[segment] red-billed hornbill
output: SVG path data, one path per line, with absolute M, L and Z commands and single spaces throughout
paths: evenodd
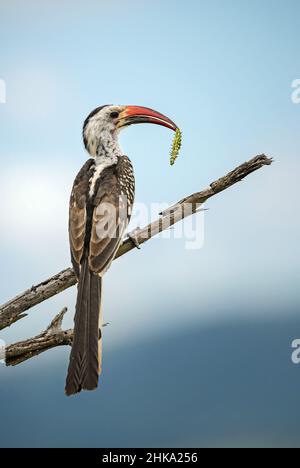
M 83 131 L 84 146 L 92 157 L 84 165 L 75 179 L 70 199 L 69 222 L 69 234 L 72 262 L 78 281 L 78 288 L 74 328 L 74 336 L 65 391 L 68 396 L 84 390 L 96 389 L 101 371 L 101 330 L 102 322 L 101 313 L 102 277 L 110 266 L 115 256 L 130 218 L 134 199 L 135 183 L 132 165 L 128 157 L 124 155 L 118 144 L 119 130 L 132 124 L 145 123 L 159 124 L 176 131 L 177 127 L 169 118 L 153 110 L 144 107 L 107 105 L 98 108 L 91 112 L 84 122 Z

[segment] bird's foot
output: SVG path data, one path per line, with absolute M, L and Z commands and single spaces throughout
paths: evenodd
M 130 233 L 127 234 L 127 236 L 132 242 L 137 249 L 141 249 L 141 247 L 138 240 L 138 234 L 140 230 L 141 229 L 137 228 L 135 230 Z

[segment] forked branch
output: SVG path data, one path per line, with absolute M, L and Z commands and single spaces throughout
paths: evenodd
M 157 234 L 169 228 L 181 220 L 197 212 L 208 199 L 230 187 L 264 166 L 272 165 L 273 160 L 264 155 L 258 155 L 217 180 L 211 183 L 209 187 L 184 198 L 163 212 L 158 219 L 141 229 L 135 230 L 121 245 L 115 258 L 122 256 L 135 248 L 135 243 L 132 238 L 134 237 L 138 244 L 143 244 Z M 76 284 L 76 279 L 72 268 L 67 268 L 59 273 L 18 295 L 0 307 L 0 330 L 10 326 L 27 315 L 25 311 Z M 7 364 L 16 364 L 53 347 L 69 344 L 72 337 L 72 330 L 62 331 L 61 326 L 62 320 L 66 310 L 64 309 L 54 320 L 45 332 L 38 336 L 18 344 L 8 346 L 6 350 Z

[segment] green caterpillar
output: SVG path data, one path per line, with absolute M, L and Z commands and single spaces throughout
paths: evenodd
M 177 158 L 181 147 L 182 139 L 182 134 L 179 128 L 177 128 L 175 134 L 171 150 L 170 159 L 170 165 L 172 166 L 175 162 Z

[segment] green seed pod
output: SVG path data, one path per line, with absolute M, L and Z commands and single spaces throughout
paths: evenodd
M 177 128 L 175 134 L 171 150 L 170 159 L 170 165 L 172 166 L 175 162 L 178 156 L 181 146 L 182 140 L 182 136 L 181 132 L 179 128 Z

